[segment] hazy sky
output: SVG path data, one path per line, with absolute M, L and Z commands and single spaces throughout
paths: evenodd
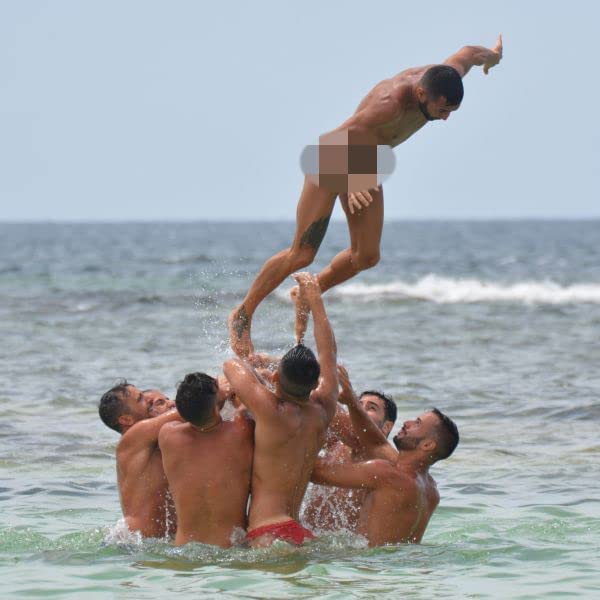
M 70 1 L 0 0 L 0 220 L 293 219 L 303 177 L 298 164 L 302 148 L 344 121 L 374 84 L 410 66 L 440 62 L 465 44 L 493 45 L 499 31 L 504 34 L 505 58 L 486 78 L 479 68 L 466 76 L 464 105 L 446 121 L 430 124 L 396 149 L 397 170 L 385 184 L 386 218 L 600 217 L 600 143 L 600 86 L 597 33 L 600 9 L 595 2 L 504 1 L 500 2 L 310 1 Z

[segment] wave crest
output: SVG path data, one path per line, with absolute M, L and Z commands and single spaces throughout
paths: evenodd
M 400 280 L 382 284 L 349 283 L 331 291 L 331 296 L 358 298 L 369 300 L 376 298 L 384 298 L 401 300 L 412 299 L 443 303 L 513 302 L 532 304 L 570 304 L 589 303 L 600 304 L 600 283 L 581 283 L 565 286 L 549 280 L 543 281 L 525 281 L 513 283 L 489 282 L 476 279 L 449 278 L 430 274 L 413 283 Z

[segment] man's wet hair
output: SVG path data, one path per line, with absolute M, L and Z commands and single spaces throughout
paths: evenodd
M 464 89 L 461 76 L 457 70 L 449 65 L 437 65 L 430 68 L 425 72 L 420 81 L 420 85 L 424 88 L 431 99 L 436 100 L 441 96 L 446 97 L 447 105 L 452 106 L 460 104 L 464 95 Z
M 455 422 L 436 408 L 432 408 L 432 412 L 439 418 L 438 433 L 438 440 L 436 454 L 437 460 L 442 460 L 447 458 L 452 455 L 459 442 L 459 433 Z
M 186 375 L 183 381 L 179 384 L 176 395 L 175 401 L 177 409 L 182 418 L 194 425 L 201 427 L 209 421 L 213 413 L 214 407 L 217 401 L 218 384 L 216 379 L 207 374 L 198 372 L 194 372 Z
M 392 397 L 381 392 L 373 390 L 368 390 L 361 393 L 360 398 L 361 399 L 365 396 L 375 396 L 382 400 L 384 404 L 384 419 L 393 423 L 395 423 L 397 416 L 397 407 Z
M 320 366 L 312 350 L 302 344 L 298 344 L 287 352 L 282 358 L 279 365 L 279 382 L 283 391 L 293 396 L 304 398 L 308 396 L 312 390 L 316 387 L 320 374 Z
M 132 384 L 128 383 L 126 379 L 123 379 L 102 395 L 98 407 L 100 417 L 104 424 L 110 428 L 120 433 L 122 432 L 121 427 L 118 420 L 125 412 L 126 407 L 123 401 L 129 393 L 128 389 Z

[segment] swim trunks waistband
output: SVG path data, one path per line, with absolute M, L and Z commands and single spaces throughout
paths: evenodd
M 267 534 L 272 536 L 276 539 L 282 540 L 289 543 L 300 545 L 306 540 L 316 539 L 316 536 L 310 531 L 291 518 L 290 520 L 282 522 L 270 524 L 256 528 L 248 532 L 246 536 L 246 541 L 250 541 Z

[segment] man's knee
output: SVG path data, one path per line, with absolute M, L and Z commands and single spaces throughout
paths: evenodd
M 289 255 L 290 265 L 293 272 L 303 269 L 310 265 L 315 258 L 316 252 L 312 247 L 301 247 L 299 248 L 291 248 Z
M 367 252 L 361 252 L 353 253 L 352 258 L 353 264 L 357 270 L 362 271 L 373 267 L 378 264 L 380 259 L 380 255 L 379 250 L 375 250 Z

